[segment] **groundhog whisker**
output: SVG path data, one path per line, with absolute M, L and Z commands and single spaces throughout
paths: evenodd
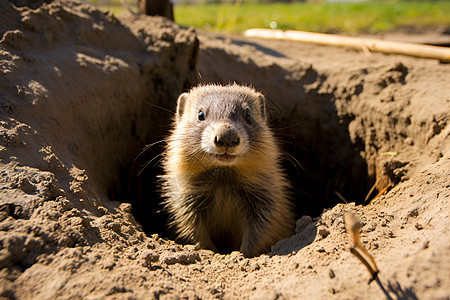
M 155 145 L 158 144 L 165 142 L 166 142 L 165 140 L 162 140 L 155 142 L 151 144 L 145 146 L 143 150 L 138 154 L 134 160 L 136 162 L 137 159 L 144 153 L 149 149 Z
M 301 165 L 297 159 L 290 154 L 284 151 L 283 150 L 284 157 L 286 157 L 293 165 L 297 170 L 297 165 L 305 172 L 306 172 L 305 168 Z
M 156 162 L 154 166 L 157 166 L 164 158 L 163 154 L 162 156 L 161 154 L 161 158 Z
M 194 157 L 198 156 L 197 160 L 201 162 L 198 163 L 203 167 L 206 165 L 202 162 L 201 161 L 205 159 L 207 155 L 201 152 L 201 150 L 191 152 L 188 158 L 189 159 L 194 159 Z M 194 167 L 192 166 L 191 165 L 190 170 Z
M 302 146 L 295 143 L 284 140 L 282 140 L 282 144 L 287 144 L 295 146 L 305 151 L 308 151 L 308 149 Z
M 137 176 L 141 176 L 140 175 L 143 171 L 151 162 L 150 160 L 149 162 L 148 162 L 145 164 L 144 165 L 138 173 Z
M 299 125 L 300 124 L 295 124 L 297 123 L 293 124 L 283 127 L 278 127 L 274 128 L 274 131 L 277 132 L 292 128 Z
M 167 151 L 165 151 L 157 155 L 149 161 L 146 163 L 144 165 L 140 171 L 138 172 L 137 176 L 139 176 L 148 165 L 152 163 L 155 159 L 159 157 L 163 157 Z M 156 166 L 161 160 L 160 160 L 154 165 Z
M 173 117 L 176 113 L 168 109 L 152 103 L 148 102 L 145 101 L 144 103 L 146 104 L 162 110 L 172 115 Z

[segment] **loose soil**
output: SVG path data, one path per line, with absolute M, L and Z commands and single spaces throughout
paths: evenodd
M 1 1 L 0 6 L 0 78 L 0 297 L 7 299 L 212 299 L 450 299 L 450 84 L 450 67 L 437 61 L 373 53 L 369 57 L 360 51 L 290 42 L 217 35 L 181 27 L 163 18 L 127 15 L 116 17 L 102 12 L 85 2 L 73 0 L 56 1 Z M 238 251 L 225 255 L 177 243 L 166 228 L 164 213 L 160 213 L 157 178 L 161 171 L 157 163 L 162 150 L 158 144 L 139 155 L 147 144 L 162 141 L 167 132 L 178 94 L 201 82 L 250 84 L 267 95 L 272 124 L 285 154 L 285 167 L 291 181 L 298 220 L 291 237 L 278 242 L 269 253 L 253 258 L 244 258 Z M 370 274 L 348 249 L 352 244 L 344 224 L 344 214 L 352 210 L 362 221 L 361 237 L 365 246 L 374 257 L 380 270 L 379 278 L 369 284 Z M 375 195 L 389 185 L 389 191 L 374 199 Z

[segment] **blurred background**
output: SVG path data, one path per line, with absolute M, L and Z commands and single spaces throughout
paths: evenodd
M 187 26 L 194 26 L 198 29 L 219 32 L 238 34 L 250 28 L 269 28 L 301 30 L 328 33 L 343 33 L 352 35 L 361 34 L 375 34 L 388 32 L 417 33 L 432 32 L 446 34 L 450 34 L 450 1 L 376 1 L 352 0 L 348 1 L 334 0 L 283 1 L 257 0 L 172 0 L 175 22 Z M 138 12 L 138 0 L 91 0 L 91 2 L 103 9 L 118 14 L 125 10 L 124 4 L 134 11 Z

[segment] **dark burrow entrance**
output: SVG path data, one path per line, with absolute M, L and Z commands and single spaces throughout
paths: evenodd
M 320 216 L 324 209 L 330 208 L 343 201 L 339 198 L 338 193 L 349 201 L 361 204 L 368 191 L 374 182 L 374 178 L 369 178 L 366 163 L 359 155 L 361 149 L 350 140 L 346 122 L 337 116 L 332 95 L 308 94 L 295 106 L 289 111 L 280 112 L 272 107 L 271 112 L 271 126 L 280 143 L 283 154 L 283 165 L 292 184 L 293 201 L 296 207 L 297 218 L 307 215 L 314 217 Z M 145 145 L 136 148 L 136 153 L 132 156 L 137 160 L 130 161 L 122 167 L 119 184 L 115 184 L 111 191 L 111 198 L 132 203 L 135 219 L 142 224 L 144 231 L 148 234 L 158 233 L 161 237 L 174 238 L 167 226 L 167 216 L 161 204 L 162 199 L 159 194 L 158 176 L 162 174 L 162 170 L 160 162 L 164 151 L 164 137 L 168 135 L 171 115 L 157 107 L 151 107 L 150 112 L 167 115 L 158 119 L 159 124 L 155 124 L 154 130 L 146 139 L 148 144 L 155 144 L 139 155 Z M 174 112 L 175 102 L 171 105 L 165 108 Z M 295 109 L 306 113 L 295 113 Z

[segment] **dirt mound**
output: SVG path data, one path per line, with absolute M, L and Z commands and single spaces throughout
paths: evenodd
M 0 296 L 13 299 L 102 298 L 240 298 L 267 299 L 294 298 L 321 299 L 331 297 L 342 299 L 367 298 L 444 299 L 450 296 L 449 269 L 450 126 L 449 67 L 433 61 L 375 54 L 368 58 L 359 52 L 327 47 L 200 34 L 200 48 L 196 33 L 161 18 L 108 15 L 82 1 L 1 1 L 0 40 L 1 89 L 0 131 Z M 160 153 L 157 148 L 148 150 L 134 162 L 146 144 L 160 141 L 167 131 L 169 122 L 178 94 L 199 81 L 251 84 L 266 93 L 270 99 L 273 124 L 286 152 L 286 167 L 294 186 L 299 219 L 295 235 L 276 244 L 270 253 L 249 260 L 236 252 L 229 255 L 216 254 L 165 239 L 164 218 L 155 213 L 159 202 L 154 181 L 160 170 L 150 165 L 138 176 L 143 164 Z M 343 214 L 351 208 L 363 220 L 362 240 L 375 258 L 381 271 L 379 282 L 367 285 L 369 276 L 363 265 L 346 250 L 350 244 L 343 222 Z M 335 192 L 359 204 L 374 184 L 379 191 L 389 184 L 395 187 L 368 205 L 342 204 Z

